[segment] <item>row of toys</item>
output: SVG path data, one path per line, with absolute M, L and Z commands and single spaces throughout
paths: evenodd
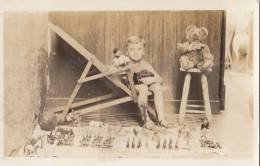
M 168 150 L 177 150 L 181 149 L 190 150 L 194 149 L 195 145 L 200 149 L 223 149 L 222 145 L 218 142 L 214 140 L 209 133 L 209 125 L 206 119 L 204 121 L 199 132 L 197 128 L 191 128 L 185 125 L 180 126 L 175 128 L 165 130 L 155 131 L 150 130 L 140 127 L 125 129 L 127 128 L 121 128 L 120 130 L 114 129 L 118 126 L 110 126 L 104 122 L 96 121 L 91 121 L 88 125 L 84 126 L 83 123 L 77 123 L 80 125 L 78 127 L 74 128 L 67 126 L 60 126 L 55 130 L 45 137 L 47 135 L 41 135 L 36 138 L 28 139 L 26 146 L 24 148 L 24 156 L 31 156 L 37 154 L 37 149 L 44 147 L 43 140 L 46 139 L 47 144 L 56 146 L 69 145 L 75 145 L 75 142 L 79 147 L 98 148 L 111 149 L 115 147 L 130 149 L 139 149 L 144 148 L 152 150 L 161 150 L 159 149 Z M 74 138 L 77 136 L 77 139 Z
M 93 138 L 90 134 L 90 136 L 85 136 L 87 137 L 83 136 L 83 137 L 80 141 L 80 146 L 85 147 L 103 148 L 106 148 L 111 149 L 113 146 L 113 142 L 115 138 L 111 137 L 111 135 L 108 139 L 107 137 L 104 141 L 103 137 L 99 136 L 94 136 Z
M 209 133 L 209 124 L 207 120 L 204 120 L 203 124 L 201 125 L 201 129 L 199 132 L 197 128 L 191 128 L 185 125 L 174 128 L 172 133 L 169 128 L 168 131 L 160 131 L 162 132 L 155 131 L 157 132 L 151 131 L 147 132 L 148 130 L 138 127 L 133 130 L 133 135 L 130 134 L 127 138 L 125 145 L 126 148 L 138 148 L 161 149 L 166 149 L 171 150 L 176 149 L 174 150 L 182 149 L 191 150 L 195 148 L 210 149 L 222 149 L 222 145 L 219 142 L 215 141 Z

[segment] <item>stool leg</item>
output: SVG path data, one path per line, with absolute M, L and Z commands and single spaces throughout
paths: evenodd
M 179 117 L 179 123 L 181 124 L 183 123 L 186 110 L 187 101 L 188 97 L 189 89 L 190 85 L 191 75 L 190 73 L 187 73 L 185 77 L 185 79 L 183 87 L 182 97 L 180 106 Z
M 209 97 L 208 88 L 208 84 L 206 75 L 203 73 L 201 77 L 202 87 L 204 102 L 206 115 L 209 122 L 210 121 L 212 120 L 211 109 Z

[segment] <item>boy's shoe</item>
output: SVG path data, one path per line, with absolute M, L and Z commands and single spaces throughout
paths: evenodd
M 150 130 L 158 132 L 165 131 L 166 128 L 164 127 L 158 126 L 154 124 L 151 120 L 147 120 L 149 121 L 144 121 L 143 126 L 142 127 L 148 130 Z
M 149 120 L 145 122 L 144 123 L 143 127 L 149 130 L 153 130 L 156 126 L 151 120 Z
M 168 123 L 165 119 L 160 121 L 159 122 L 159 126 L 167 128 L 168 127 Z

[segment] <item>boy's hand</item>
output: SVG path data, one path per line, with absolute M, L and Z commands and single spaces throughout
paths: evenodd
M 155 82 L 155 77 L 146 77 L 141 79 L 140 78 L 140 82 L 146 85 L 149 85 Z

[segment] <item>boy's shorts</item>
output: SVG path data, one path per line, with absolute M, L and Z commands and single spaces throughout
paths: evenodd
M 136 92 L 139 93 L 139 90 L 141 86 L 143 86 L 144 84 L 138 84 L 138 85 L 135 85 Z M 148 85 L 148 90 L 153 92 L 154 91 L 154 86 L 155 84 Z M 157 84 L 157 83 L 156 83 Z M 147 86 L 147 85 L 146 85 Z

